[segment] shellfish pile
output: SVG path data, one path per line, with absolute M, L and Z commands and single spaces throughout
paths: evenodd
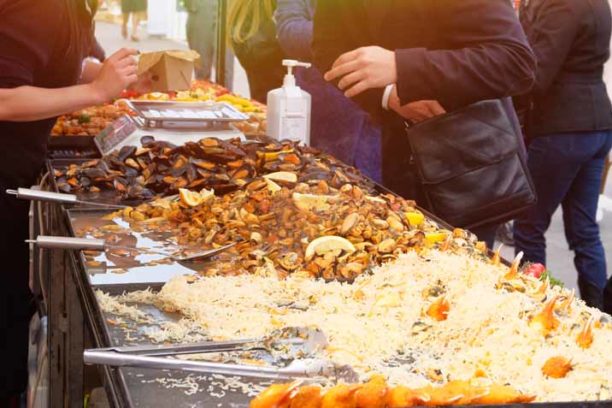
M 346 184 L 337 189 L 324 180 L 313 179 L 308 182 L 299 182 L 298 174 L 290 172 L 276 172 L 249 182 L 240 190 L 218 197 L 209 192 L 198 193 L 180 190 L 180 200 L 162 200 L 121 211 L 109 218 L 120 216 L 130 222 L 133 230 L 169 231 L 180 246 L 210 249 L 236 242 L 240 244 L 222 254 L 203 271 L 203 275 L 270 274 L 281 277 L 296 273 L 327 280 L 350 281 L 369 270 L 372 266 L 396 259 L 398 255 L 413 249 L 436 246 L 484 255 L 486 247 L 477 244 L 475 236 L 463 230 L 445 231 L 417 210 L 414 202 L 391 195 L 374 196 L 356 185 Z
M 372 184 L 368 182 L 354 169 L 312 148 L 300 146 L 290 142 L 243 142 L 239 139 L 225 141 L 214 138 L 208 138 L 178 146 L 149 137 L 142 137 L 142 147 L 126 146 L 101 159 L 93 160 L 79 165 L 75 164 L 56 170 L 54 174 L 59 191 L 67 193 L 98 193 L 105 190 L 115 190 L 121 199 L 147 200 L 157 196 L 175 195 L 182 188 L 193 190 L 214 189 L 217 194 L 225 194 L 239 189 L 258 176 L 280 171 L 291 171 L 297 173 L 299 181 L 324 180 L 331 186 L 338 188 L 347 183 L 359 185 L 368 190 L 372 190 Z

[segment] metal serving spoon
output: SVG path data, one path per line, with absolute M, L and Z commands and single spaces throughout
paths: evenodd
M 117 246 L 107 244 L 105 240 L 88 238 L 61 237 L 55 236 L 39 236 L 34 240 L 26 240 L 26 242 L 34 244 L 41 248 L 54 249 L 92 250 L 96 251 L 119 250 L 134 251 L 147 254 L 155 254 L 162 255 L 178 262 L 185 262 L 208 259 L 217 255 L 235 246 L 238 242 L 233 243 L 214 249 L 183 256 L 169 254 L 165 252 L 152 249 Z

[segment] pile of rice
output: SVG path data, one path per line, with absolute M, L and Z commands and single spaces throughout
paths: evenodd
M 612 327 L 611 318 L 575 299 L 567 310 L 557 309 L 556 316 L 560 321 L 559 327 L 546 337 L 529 323 L 532 316 L 542 310 L 544 303 L 555 296 L 570 297 L 570 292 L 557 287 L 547 289 L 546 295 L 537 294 L 542 282 L 527 276 L 501 285 L 509 268 L 484 263 L 466 256 L 430 250 L 425 254 L 408 253 L 396 261 L 376 268 L 371 275 L 361 276 L 352 284 L 330 283 L 292 276 L 284 280 L 262 276 L 208 277 L 195 281 L 187 277 L 176 278 L 165 285 L 158 295 L 132 295 L 147 299 L 166 311 L 180 312 L 191 326 L 196 325 L 211 338 L 217 340 L 264 337 L 277 329 L 287 327 L 317 327 L 325 333 L 330 345 L 324 356 L 339 364 L 349 364 L 366 380 L 373 372 L 385 375 L 391 385 L 402 385 L 414 388 L 459 379 L 472 379 L 477 373 L 497 383 L 508 384 L 527 394 L 537 396 L 537 401 L 567 401 L 606 400 L 612 398 Z M 541 370 L 546 360 L 555 356 L 563 356 L 571 361 L 573 370 L 563 379 L 546 378 Z M 451 305 L 445 321 L 436 321 L 424 314 L 430 304 L 443 295 Z M 586 350 L 576 344 L 576 335 L 592 316 L 596 321 L 593 344 Z

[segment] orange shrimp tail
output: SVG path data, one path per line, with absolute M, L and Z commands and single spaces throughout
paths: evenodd
M 556 356 L 558 357 L 553 357 L 547 360 L 543 366 L 541 371 L 545 376 L 556 379 L 565 378 L 572 369 L 572 365 L 570 361 L 564 357 Z
M 503 247 L 503 244 L 500 244 L 500 246 L 498 248 L 494 253 L 491 259 L 492 264 L 497 266 L 501 264 L 501 251 Z
M 576 342 L 581 349 L 586 349 L 590 348 L 594 340 L 593 329 L 594 322 L 594 318 L 592 316 L 585 324 L 580 332 L 577 337 Z
M 431 304 L 428 309 L 426 313 L 428 316 L 437 321 L 443 321 L 447 319 L 450 308 L 450 304 L 449 303 L 444 296 L 442 296 Z
M 549 301 L 544 307 L 542 311 L 532 318 L 530 322 L 530 326 L 537 328 L 542 331 L 543 335 L 547 335 L 558 327 L 560 323 L 554 314 L 555 307 L 559 297 L 557 296 Z
M 522 252 L 518 254 L 513 262 L 509 272 L 504 276 L 505 281 L 506 280 L 512 280 L 518 277 L 520 264 L 524 254 L 523 252 Z

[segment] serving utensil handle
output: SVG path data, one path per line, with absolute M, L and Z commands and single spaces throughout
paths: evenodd
M 282 369 L 266 367 L 261 367 L 242 365 L 183 360 L 169 358 L 117 353 L 112 351 L 103 351 L 90 349 L 83 352 L 84 364 L 95 364 L 119 367 L 132 367 L 152 369 L 171 369 L 184 371 L 226 375 L 263 378 L 272 379 L 292 379 L 299 375 L 288 374 Z
M 36 244 L 38 247 L 50 249 L 64 249 L 87 250 L 94 250 L 105 251 L 105 241 L 100 239 L 80 238 L 52 236 L 38 236 L 36 239 L 28 242 Z
M 163 356 L 192 354 L 218 352 L 222 352 L 238 350 L 242 350 L 257 345 L 258 340 L 253 339 L 247 340 L 230 341 L 214 342 L 204 342 L 170 346 L 164 345 L 151 345 L 135 346 L 113 347 L 96 350 L 100 351 L 108 351 L 112 352 L 151 356 Z
M 36 201 L 42 201 L 59 203 L 66 204 L 77 204 L 77 196 L 72 194 L 57 193 L 48 191 L 36 190 L 24 188 L 19 188 L 16 190 L 6 190 L 6 193 L 16 196 L 16 198 L 25 200 Z

